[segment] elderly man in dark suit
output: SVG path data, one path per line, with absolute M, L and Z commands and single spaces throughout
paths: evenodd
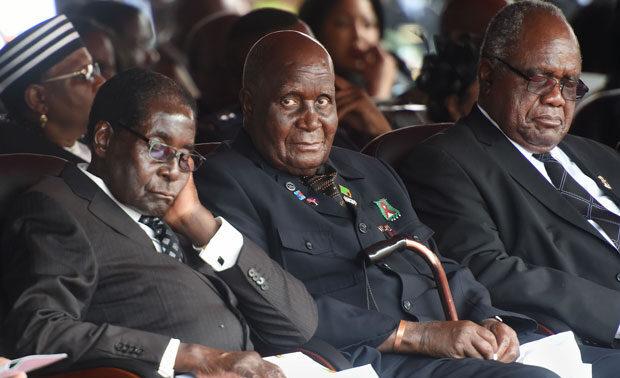
M 469 115 L 443 134 L 434 137 L 417 147 L 399 171 L 413 196 L 414 207 L 424 221 L 436 231 L 436 239 L 442 253 L 469 266 L 480 281 L 489 288 L 495 306 L 528 314 L 553 330 L 570 328 L 585 340 L 600 345 L 613 346 L 620 336 L 620 256 L 618 251 L 620 226 L 620 156 L 610 148 L 589 140 L 567 134 L 572 120 L 576 102 L 588 90 L 580 80 L 581 60 L 577 39 L 559 9 L 548 3 L 528 1 L 513 4 L 503 9 L 490 24 L 482 49 L 479 71 L 480 92 L 478 104 Z
M 5 336 L 14 342 L 14 354 L 67 352 L 71 365 L 90 364 L 102 359 L 135 360 L 152 367 L 152 373 L 170 377 L 174 371 L 190 372 L 200 377 L 210 373 L 232 372 L 245 377 L 284 377 L 280 371 L 253 352 L 250 337 L 269 345 L 292 349 L 308 340 L 316 328 L 316 305 L 301 283 L 284 271 L 259 248 L 221 218 L 215 218 L 199 202 L 191 176 L 203 158 L 192 152 L 195 130 L 195 103 L 179 86 L 165 76 L 138 69 L 118 74 L 102 87 L 95 99 L 89 123 L 93 160 L 89 166 L 68 164 L 60 176 L 45 179 L 14 203 L 2 241 L 2 283 L 12 307 L 5 320 Z
M 232 143 L 223 145 L 207 162 L 195 179 L 201 200 L 263 248 L 287 270 L 303 281 L 317 302 L 319 313 L 318 336 L 345 351 L 355 365 L 371 363 L 383 377 L 438 376 L 446 377 L 555 376 L 544 369 L 512 363 L 518 354 L 518 339 L 509 324 L 520 330 L 532 329 L 536 325 L 528 318 L 492 308 L 486 289 L 474 280 L 469 270 L 449 260 L 444 261 L 461 321 L 445 321 L 430 269 L 419 257 L 409 253 L 396 253 L 376 264 L 365 265 L 359 253 L 365 248 L 393 234 L 406 234 L 432 247 L 432 231 L 418 220 L 402 183 L 388 166 L 373 158 L 332 146 L 337 121 L 333 67 L 327 51 L 312 38 L 292 30 L 270 33 L 257 42 L 248 55 L 244 71 L 244 84 L 241 95 L 245 127 Z M 496 320 L 496 315 L 502 316 L 505 323 Z

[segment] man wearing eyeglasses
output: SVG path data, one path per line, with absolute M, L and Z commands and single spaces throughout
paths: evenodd
M 436 136 L 416 147 L 407 161 L 398 168 L 412 196 L 415 208 L 424 222 L 436 231 L 435 237 L 442 253 L 469 266 L 479 280 L 489 288 L 495 306 L 528 314 L 555 332 L 570 328 L 585 341 L 612 348 L 620 337 L 620 159 L 618 153 L 595 142 L 567 134 L 573 117 L 576 103 L 589 90 L 580 79 L 581 61 L 579 45 L 571 28 L 559 9 L 548 3 L 526 1 L 509 5 L 497 14 L 489 26 L 481 51 L 478 74 L 480 89 L 478 103 L 470 114 L 444 133 Z
M 198 200 L 191 174 L 202 164 L 203 157 L 193 151 L 195 132 L 195 104 L 192 98 L 173 81 L 162 75 L 139 69 L 133 69 L 117 75 L 100 88 L 90 113 L 88 137 L 93 154 L 92 164 L 67 165 L 59 176 L 44 179 L 13 205 L 2 241 L 2 286 L 12 307 L 5 319 L 4 339 L 12 343 L 14 355 L 64 352 L 70 355 L 63 368 L 97 364 L 128 366 L 146 376 L 172 376 L 174 372 L 189 372 L 200 377 L 213 373 L 232 372 L 244 377 L 285 377 L 278 368 L 264 361 L 253 351 L 251 338 L 272 347 L 293 348 L 305 343 L 313 334 L 317 324 L 316 305 L 301 283 L 284 271 L 258 247 L 221 218 L 215 218 Z

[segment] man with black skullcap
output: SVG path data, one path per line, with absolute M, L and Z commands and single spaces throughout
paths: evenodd
M 90 151 L 79 140 L 85 132 L 89 110 L 98 87 L 103 81 L 98 69 L 70 21 L 63 15 L 59 15 L 32 27 L 7 44 L 0 52 L 0 98 L 10 114 L 0 124 L 0 153 L 30 152 L 54 155 L 77 162 L 90 160 Z

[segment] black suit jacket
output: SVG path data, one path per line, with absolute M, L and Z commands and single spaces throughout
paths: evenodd
M 76 166 L 70 164 L 62 173 L 62 177 L 50 177 L 39 183 L 13 206 L 2 241 L 3 287 L 12 306 L 3 326 L 6 335 L 14 344 L 14 355 L 67 352 L 70 357 L 69 363 L 86 364 L 90 361 L 108 358 L 135 359 L 151 364 L 155 370 L 171 337 L 187 342 L 228 350 L 251 350 L 250 332 L 263 343 L 287 348 L 296 347 L 309 339 L 317 326 L 316 305 L 301 283 L 284 271 L 253 243 L 246 238 L 235 267 L 217 273 L 186 249 L 191 262 L 189 266 L 156 251 L 152 242 L 142 229 Z
M 304 283 L 317 302 L 319 310 L 319 326 L 316 336 L 340 348 L 347 349 L 363 345 L 378 346 L 392 333 L 401 319 L 424 321 L 445 319 L 430 269 L 418 256 L 406 251 L 397 253 L 381 264 L 368 267 L 367 272 L 372 294 L 378 306 L 378 312 L 367 295 L 362 261 L 358 256 L 360 251 L 376 242 L 387 239 L 378 227 L 387 224 L 398 234 L 407 234 L 420 241 L 432 244 L 432 231 L 418 220 L 403 185 L 391 168 L 377 159 L 333 146 L 328 162 L 338 171 L 338 183 L 349 189 L 358 206 L 348 208 L 339 206 L 334 200 L 321 194 L 313 194 L 295 177 L 273 168 L 258 155 L 246 133 L 242 131 L 232 145 L 225 144 L 214 154 L 208 157 L 204 168 L 195 178 L 201 200 L 217 213 L 222 215 Z M 447 259 L 443 259 L 459 314 L 464 319 L 480 321 L 501 312 L 491 306 L 488 293 L 484 287 L 475 281 L 470 271 Z M 402 214 L 393 221 L 385 220 L 375 202 L 384 198 Z M 317 200 L 317 206 L 300 199 L 288 188 L 291 184 L 305 196 Z M 515 325 L 527 327 L 534 323 L 514 315 Z
M 472 113 L 449 130 L 430 139 L 416 148 L 408 159 L 398 169 L 413 197 L 414 206 L 421 218 L 437 232 L 436 239 L 442 253 L 469 266 L 480 281 L 489 288 L 494 304 L 502 308 L 527 314 L 553 328 L 561 329 L 567 326 L 586 339 L 611 346 L 620 321 L 620 255 L 556 190 L 482 113 L 475 107 Z M 586 174 L 600 184 L 599 176 L 604 177 L 613 189 L 601 188 L 605 194 L 620 205 L 620 156 L 608 147 L 583 138 L 567 135 L 559 146 Z

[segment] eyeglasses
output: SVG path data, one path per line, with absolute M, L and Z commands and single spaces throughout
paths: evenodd
M 194 172 L 201 166 L 205 159 L 202 155 L 194 152 L 182 152 L 173 147 L 153 139 L 150 139 L 124 124 L 120 122 L 115 122 L 115 124 L 126 130 L 135 136 L 147 143 L 149 156 L 154 160 L 163 163 L 167 163 L 176 158 L 178 158 L 179 169 L 184 172 Z
M 500 58 L 492 56 L 485 56 L 490 59 L 494 59 L 502 63 L 511 71 L 527 81 L 527 90 L 531 93 L 539 95 L 546 95 L 554 89 L 556 85 L 560 85 L 560 90 L 562 95 L 565 100 L 574 101 L 581 99 L 587 93 L 589 89 L 585 83 L 581 80 L 563 79 L 556 79 L 556 78 L 538 74 L 530 76 L 527 75 Z
M 42 83 L 46 83 L 60 80 L 69 79 L 75 77 L 81 77 L 81 79 L 92 83 L 95 79 L 95 77 L 101 75 L 100 66 L 96 63 L 89 64 L 85 66 L 81 70 L 70 73 L 57 76 L 43 80 Z

